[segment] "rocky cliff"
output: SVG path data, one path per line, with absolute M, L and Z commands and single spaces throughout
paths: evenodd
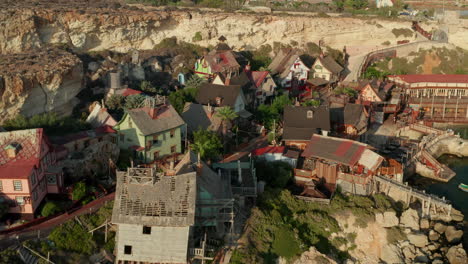
M 81 60 L 77 57 L 65 51 L 57 49 L 44 49 L 42 50 L 34 50 L 28 53 L 24 53 L 0 56 L 0 122 L 13 117 L 19 114 L 26 116 L 52 111 L 62 115 L 70 114 L 74 106 L 75 97 L 82 88 L 82 82 L 83 68 Z
M 141 8 L 106 4 L 90 6 L 89 1 L 80 0 L 70 1 L 57 0 L 52 3 L 41 0 L 36 0 L 34 5 L 21 4 L 21 8 L 11 0 L 7 0 L 0 10 L 0 19 L 3 28 L 0 32 L 0 53 L 21 52 L 30 48 L 62 43 L 81 51 L 106 50 L 127 51 L 132 48 L 141 49 L 151 49 L 164 38 L 174 37 L 191 43 L 197 31 L 203 38 L 196 43 L 203 45 L 216 44 L 218 38 L 223 35 L 228 39 L 228 43 L 237 49 L 247 49 L 277 42 L 289 44 L 294 41 L 300 45 L 321 40 L 327 45 L 341 50 L 345 44 L 351 52 L 361 52 L 372 49 L 387 41 L 395 45 L 397 40 L 417 38 L 416 34 L 410 37 L 399 36 L 397 39 L 392 29 L 410 29 L 411 21 L 364 19 L 346 17 L 332 18 L 307 17 L 300 15 L 265 15 L 242 13 L 205 12 L 196 10 L 180 11 L 162 11 L 147 7 Z M 453 39 L 455 45 L 468 48 L 468 44 L 463 39 L 465 24 L 461 23 L 449 31 L 449 40 Z M 436 25 L 425 25 L 425 29 L 429 30 Z

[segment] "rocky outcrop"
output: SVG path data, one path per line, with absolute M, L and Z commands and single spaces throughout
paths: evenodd
M 399 220 L 395 212 L 394 212 L 388 211 L 390 212 L 378 213 L 376 215 L 376 222 L 380 224 L 384 227 L 391 227 L 396 226 L 399 224 Z
M 402 214 L 400 218 L 400 224 L 404 227 L 409 228 L 416 231 L 420 229 L 420 227 L 419 223 L 420 219 L 418 211 L 411 208 L 402 213 Z
M 448 226 L 445 232 L 445 236 L 448 242 L 452 244 L 454 244 L 459 243 L 463 235 L 463 231 L 462 230 L 458 230 L 453 226 Z
M 437 158 L 445 154 L 449 154 L 458 156 L 459 157 L 468 157 L 468 140 L 455 136 L 451 136 L 453 137 L 448 137 L 439 141 L 433 146 L 431 147 L 431 151 L 430 151 L 433 156 Z
M 18 114 L 29 116 L 51 111 L 58 113 L 60 115 L 66 115 L 71 114 L 74 106 L 78 101 L 75 97 L 82 89 L 83 66 L 81 61 L 78 57 L 60 49 L 45 49 L 41 50 L 34 50 L 27 53 L 0 56 L 0 75 L 0 122 L 14 117 Z
M 310 247 L 310 249 L 302 254 L 299 259 L 298 259 L 293 263 L 296 264 L 307 264 L 311 263 L 324 264 L 336 264 L 337 262 L 329 257 L 321 253 L 314 247 Z
M 386 263 L 404 263 L 404 257 L 401 248 L 400 248 L 396 245 L 390 244 L 386 244 L 388 245 L 384 245 L 382 249 L 381 260 L 385 262 Z
M 450 264 L 464 264 L 468 263 L 468 257 L 466 252 L 460 243 L 459 245 L 451 247 L 448 251 L 446 255 L 447 258 Z
M 363 19 L 347 17 L 335 17 L 329 18 L 292 15 L 266 15 L 242 13 L 207 12 L 196 10 L 165 11 L 149 7 L 141 8 L 109 4 L 93 5 L 93 1 L 77 0 L 73 1 L 59 0 L 53 2 L 42 0 L 37 0 L 35 5 L 19 5 L 14 0 L 6 0 L 7 4 L 2 5 L 0 9 L 0 21 L 4 22 L 4 28 L 0 33 L 0 53 L 19 52 L 49 44 L 65 44 L 80 51 L 103 50 L 112 50 L 126 52 L 130 49 L 151 49 L 164 38 L 173 37 L 191 43 L 197 31 L 203 38 L 196 43 L 204 46 L 216 44 L 218 38 L 223 35 L 228 39 L 228 43 L 236 49 L 249 49 L 265 44 L 281 43 L 290 44 L 292 40 L 301 44 L 322 40 L 324 44 L 341 50 L 345 44 L 351 53 L 365 53 L 377 47 L 383 48 L 382 42 L 389 41 L 395 45 L 397 40 L 408 39 L 403 36 L 396 37 L 391 31 L 396 28 L 410 29 L 411 23 L 407 21 L 389 20 L 382 22 L 376 19 Z M 452 35 L 463 34 L 463 26 L 459 25 L 460 30 L 452 29 L 449 33 L 449 43 Z M 466 41 L 459 41 L 453 44 L 467 47 Z
M 425 247 L 428 243 L 428 241 L 427 236 L 421 233 L 411 233 L 407 235 L 409 242 L 415 246 L 421 248 Z

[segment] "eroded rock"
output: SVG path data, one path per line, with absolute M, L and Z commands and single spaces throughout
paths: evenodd
M 415 231 L 420 230 L 420 228 L 419 224 L 420 218 L 417 210 L 410 208 L 409 209 L 403 212 L 400 218 L 400 224 L 405 227 L 408 228 L 410 228 Z
M 459 244 L 459 245 L 451 247 L 448 251 L 446 255 L 447 258 L 450 264 L 464 264 L 468 263 L 468 257 L 466 252 L 461 244 Z
M 420 248 L 425 247 L 428 243 L 428 241 L 427 236 L 421 233 L 412 233 L 407 235 L 408 239 L 409 240 L 411 244 L 415 245 L 415 246 Z
M 461 239 L 463 235 L 463 231 L 462 230 L 458 230 L 454 227 L 452 226 L 448 226 L 445 232 L 445 236 L 448 242 L 452 244 L 456 244 L 456 243 L 460 242 Z
M 376 222 L 380 224 L 384 227 L 391 227 L 396 226 L 399 224 L 399 220 L 395 212 L 389 211 L 387 212 L 381 213 L 377 213 L 376 216 Z

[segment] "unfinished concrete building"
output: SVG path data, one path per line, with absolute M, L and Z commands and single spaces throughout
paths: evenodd
M 115 201 L 112 217 L 112 222 L 117 225 L 116 242 L 116 263 L 187 263 L 189 258 L 188 253 L 189 243 L 195 220 L 195 210 L 197 181 L 196 172 L 188 171 L 175 176 L 168 176 L 161 173 L 157 173 L 155 168 L 128 168 L 127 172 L 117 172 L 117 185 Z

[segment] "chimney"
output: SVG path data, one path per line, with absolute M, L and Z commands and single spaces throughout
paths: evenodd
M 216 97 L 215 101 L 216 99 L 216 104 L 217 106 L 221 106 L 222 100 L 222 98 L 218 96 L 219 97 Z
M 152 119 L 156 119 L 157 115 L 157 109 L 153 107 L 151 108 L 150 108 L 148 113 L 149 115 Z
M 201 176 L 203 169 L 203 167 L 201 161 L 200 153 L 198 153 L 197 160 L 197 168 L 196 173 L 197 171 L 197 176 Z
M 213 107 L 209 104 L 208 105 L 208 110 L 207 108 L 208 112 L 208 119 L 209 117 L 210 121 L 213 116 L 214 111 Z
M 225 80 L 225 85 L 227 85 L 225 86 L 230 85 L 231 77 L 231 73 L 228 73 Z
M 12 143 L 11 143 L 4 148 L 6 152 L 9 159 L 15 159 L 18 153 L 21 148 L 21 145 L 19 143 L 15 142 L 14 142 Z

